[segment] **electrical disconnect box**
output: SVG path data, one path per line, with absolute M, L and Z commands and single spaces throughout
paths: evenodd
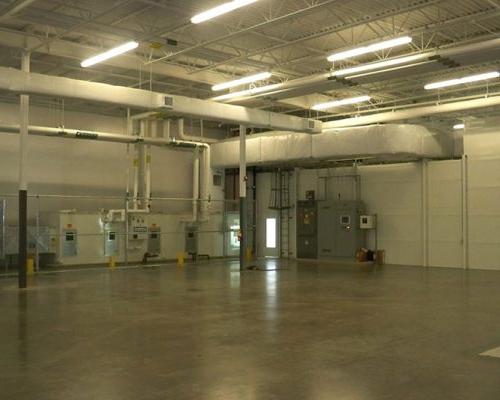
M 185 251 L 190 255 L 197 255 L 198 253 L 198 234 L 197 230 L 198 230 L 196 226 L 187 226 L 186 228 L 185 245 Z
M 106 224 L 104 232 L 104 255 L 108 257 L 115 256 L 119 255 L 119 242 L 118 231 L 119 233 L 118 227 L 113 224 Z
M 377 220 L 375 215 L 361 215 L 360 218 L 360 229 L 370 230 L 371 229 L 375 229 L 376 227 Z
M 62 255 L 65 257 L 70 257 L 77 256 L 78 254 L 77 233 L 77 229 L 62 229 Z
M 297 204 L 297 258 L 317 258 L 317 203 L 313 200 L 306 201 L 299 201 Z
M 318 256 L 326 258 L 331 257 L 354 258 L 357 250 L 365 245 L 365 232 L 360 229 L 360 216 L 364 214 L 364 203 L 357 201 L 320 201 L 318 204 Z
M 147 250 L 149 254 L 152 254 L 157 255 L 161 253 L 161 228 L 155 225 L 149 226 L 148 243 Z

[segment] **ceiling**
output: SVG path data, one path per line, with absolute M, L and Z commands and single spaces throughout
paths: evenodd
M 455 47 L 497 38 L 500 33 L 500 0 L 263 0 L 221 17 L 198 25 L 190 24 L 190 18 L 197 13 L 219 4 L 224 0 L 0 0 L 0 65 L 19 68 L 22 48 L 31 50 L 31 71 L 40 73 L 146 89 L 200 98 L 213 97 L 211 85 L 262 71 L 273 71 L 273 77 L 262 85 L 285 82 L 329 72 L 333 66 L 325 57 L 331 53 L 404 35 L 413 36 L 412 44 L 338 63 L 335 69 L 397 56 Z M 362 80 L 355 85 L 325 85 L 278 96 L 263 96 L 249 101 L 251 106 L 328 120 L 350 115 L 437 101 L 442 98 L 462 98 L 500 92 L 500 80 L 463 86 L 438 93 L 423 90 L 424 83 L 480 72 L 500 69 L 500 60 L 493 55 L 488 59 L 471 60 L 465 65 L 452 65 L 437 71 L 414 71 Z M 86 69 L 79 68 L 82 59 L 132 39 L 139 41 L 141 47 L 135 52 Z M 334 114 L 311 112 L 310 107 L 315 103 L 330 99 L 370 94 L 372 103 L 356 108 L 352 106 L 338 110 Z M 97 109 L 94 105 L 68 100 L 67 108 L 111 114 L 124 113 L 120 108 Z M 450 120 L 489 115 L 497 110 L 477 110 L 438 118 L 444 125 Z M 17 101 L 10 93 L 0 93 L 0 101 Z M 54 100 L 39 98 L 39 102 L 54 104 Z

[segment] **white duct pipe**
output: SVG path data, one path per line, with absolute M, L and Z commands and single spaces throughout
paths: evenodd
M 146 147 L 148 146 L 138 144 L 136 145 L 138 164 L 138 175 L 139 179 L 138 184 L 138 202 L 141 210 L 147 210 L 146 205 L 147 200 L 146 185 Z M 139 135 L 141 139 L 145 138 L 147 126 L 147 121 L 143 120 L 140 120 L 140 128 Z
M 199 148 L 197 147 L 193 154 L 193 191 L 192 214 L 192 218 L 193 222 L 198 222 L 198 209 L 199 191 L 200 171 L 200 167 Z
M 241 124 L 245 124 L 251 127 L 256 127 L 304 132 L 317 133 L 321 131 L 321 121 L 303 118 L 261 110 L 174 95 L 167 95 L 149 91 L 106 84 L 24 72 L 10 68 L 0 67 L 0 89 L 18 93 L 35 94 L 59 97 L 82 99 L 95 102 L 114 104 L 128 107 L 151 110 L 161 110 L 166 113 L 170 112 L 176 115 L 192 116 L 197 118 Z
M 247 91 L 240 96 L 232 98 L 226 100 L 227 103 L 236 102 L 241 102 L 246 100 L 264 97 L 274 96 L 278 98 L 287 98 L 294 97 L 290 94 L 281 96 L 278 95 L 302 88 L 311 87 L 326 83 L 331 78 L 336 76 L 334 71 L 293 79 L 286 82 L 271 85 Z M 497 49 L 500 45 L 500 39 L 493 39 L 478 43 L 474 43 L 443 49 L 433 50 L 414 55 L 412 61 L 406 64 L 402 64 L 391 70 L 396 71 L 403 69 L 409 69 L 420 66 L 424 64 L 438 64 L 440 60 L 460 56 L 470 53 L 475 53 L 492 49 Z M 372 71 L 367 71 L 367 73 L 373 73 L 386 72 L 391 69 L 388 67 L 379 69 Z M 357 77 L 358 73 L 353 73 L 348 75 L 349 78 Z M 441 64 L 442 69 L 447 68 L 445 64 Z M 396 57 L 401 59 L 406 57 Z
M 29 126 L 29 134 L 36 136 L 43 136 L 69 139 L 92 140 L 104 142 L 127 144 L 142 144 L 161 147 L 173 147 L 186 148 L 205 147 L 206 143 L 188 141 L 159 139 L 151 138 L 141 138 L 136 136 L 94 131 L 85 131 L 73 129 L 36 126 Z M 0 124 L 0 132 L 18 134 L 20 129 L 19 125 L 4 124 Z
M 354 117 L 327 122 L 323 124 L 323 132 L 327 132 L 332 129 L 376 124 L 401 120 L 417 118 L 430 115 L 453 112 L 488 107 L 500 105 L 500 96 L 493 96 L 495 97 L 484 98 L 430 106 L 409 109 L 392 112 L 388 112 L 358 117 Z
M 84 140 L 92 140 L 116 143 L 129 144 L 135 144 L 140 143 L 144 145 L 178 148 L 204 148 L 204 160 L 203 164 L 204 172 L 204 177 L 201 191 L 206 209 L 207 209 L 207 202 L 209 198 L 209 182 L 210 176 L 211 154 L 210 147 L 207 143 L 184 141 L 173 139 L 158 139 L 145 137 L 141 138 L 134 136 L 102 132 L 88 131 L 81 131 L 73 129 L 45 127 L 37 126 L 29 126 L 29 134 L 31 135 Z M 20 130 L 19 125 L 0 124 L 0 133 L 11 133 L 18 134 Z M 134 184 L 133 205 L 133 210 L 137 210 L 138 186 Z M 134 167 L 134 182 L 138 181 L 138 170 Z M 202 218 L 206 220 L 206 213 Z M 197 180 L 199 181 L 199 174 Z
M 211 149 L 209 145 L 204 146 L 203 157 L 203 172 L 201 188 L 201 200 L 202 198 L 201 207 L 201 211 L 200 220 L 205 221 L 208 217 L 208 209 L 210 198 L 209 188 L 211 176 Z
M 167 139 L 171 139 L 170 138 L 171 120 L 169 119 L 163 121 L 163 138 L 169 140 Z

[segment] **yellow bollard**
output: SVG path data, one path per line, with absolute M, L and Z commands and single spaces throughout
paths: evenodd
M 27 260 L 27 275 L 30 276 L 34 275 L 34 258 L 32 257 L 28 257 Z
M 177 253 L 177 264 L 179 267 L 183 267 L 185 264 L 185 254 L 184 252 L 181 252 Z
M 253 253 L 251 248 L 247 248 L 246 251 L 246 261 L 252 261 L 253 259 Z
M 114 258 L 114 257 L 111 256 L 110 258 L 109 256 L 108 267 L 113 270 L 113 268 L 114 270 L 116 266 L 116 262 Z

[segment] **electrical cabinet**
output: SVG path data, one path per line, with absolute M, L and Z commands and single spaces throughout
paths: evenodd
M 357 250 L 365 245 L 365 234 L 360 228 L 360 216 L 364 214 L 364 203 L 357 201 L 318 201 L 318 256 L 324 258 L 336 257 L 345 258 L 354 258 Z
M 147 247 L 148 249 L 147 253 L 157 255 L 161 253 L 161 228 L 155 225 L 149 226 L 148 245 Z
M 105 225 L 104 234 L 104 255 L 107 257 L 117 256 L 119 253 L 119 239 L 120 227 L 113 223 L 109 223 Z
M 197 230 L 198 230 L 196 226 L 187 226 L 186 228 L 185 245 L 185 252 L 191 255 L 197 255 L 198 253 L 198 235 Z
M 62 229 L 62 255 L 65 257 L 73 257 L 78 255 L 77 231 L 76 229 Z
M 297 258 L 307 258 L 312 259 L 317 258 L 317 203 L 313 200 L 309 200 L 307 201 L 299 201 L 297 204 Z

